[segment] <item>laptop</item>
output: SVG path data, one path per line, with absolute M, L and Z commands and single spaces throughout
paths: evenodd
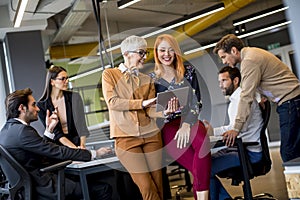
M 188 87 L 177 88 L 179 89 L 170 90 L 158 93 L 157 95 L 157 99 L 156 110 L 157 112 L 165 110 L 167 106 L 169 100 L 174 97 L 177 97 L 179 101 L 180 106 L 185 106 L 187 103 L 188 99 L 189 87 L 187 86 Z

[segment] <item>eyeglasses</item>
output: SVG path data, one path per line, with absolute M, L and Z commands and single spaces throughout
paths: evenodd
M 135 53 L 139 54 L 142 58 L 146 55 L 147 57 L 149 55 L 149 51 L 141 50 L 137 50 L 139 51 L 129 51 L 127 52 Z
M 65 77 L 58 77 L 54 79 L 56 80 L 65 81 L 69 79 L 69 77 L 67 76 Z

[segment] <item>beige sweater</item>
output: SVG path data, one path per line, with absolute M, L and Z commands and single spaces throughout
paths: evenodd
M 242 90 L 237 115 L 235 121 L 234 128 L 238 130 L 242 130 L 243 126 L 249 115 L 252 102 L 255 96 L 255 92 L 257 91 L 268 98 L 270 100 L 280 105 L 284 102 L 293 98 L 300 95 L 300 88 L 299 81 L 297 78 L 288 67 L 288 66 L 283 63 L 275 56 L 271 53 L 265 50 L 253 47 L 246 47 L 241 50 L 241 73 L 242 77 L 241 86 Z
M 159 133 L 159 129 L 156 125 L 155 119 L 149 116 L 149 109 L 143 109 L 142 105 L 142 101 L 148 99 L 155 97 L 155 89 L 154 84 L 151 80 L 149 76 L 141 73 L 138 74 L 139 80 L 139 86 L 132 79 L 126 80 L 124 75 L 119 68 L 112 68 L 104 70 L 102 77 L 102 85 L 103 93 L 104 97 L 109 109 L 110 123 L 110 134 L 111 138 L 119 137 L 138 136 L 142 136 L 148 134 L 154 134 Z

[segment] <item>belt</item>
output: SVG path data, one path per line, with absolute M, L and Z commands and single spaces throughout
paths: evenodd
M 295 100 L 300 99 L 300 95 L 299 95 L 295 97 L 282 103 L 281 105 L 292 102 Z

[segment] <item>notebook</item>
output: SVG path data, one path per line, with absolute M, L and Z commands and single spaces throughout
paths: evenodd
M 177 97 L 179 101 L 180 106 L 184 106 L 187 104 L 188 98 L 189 87 L 183 87 L 181 88 L 176 89 L 169 91 L 170 90 L 162 92 L 161 92 L 157 94 L 157 99 L 156 110 L 157 112 L 165 110 L 167 106 L 169 100 L 173 97 Z

